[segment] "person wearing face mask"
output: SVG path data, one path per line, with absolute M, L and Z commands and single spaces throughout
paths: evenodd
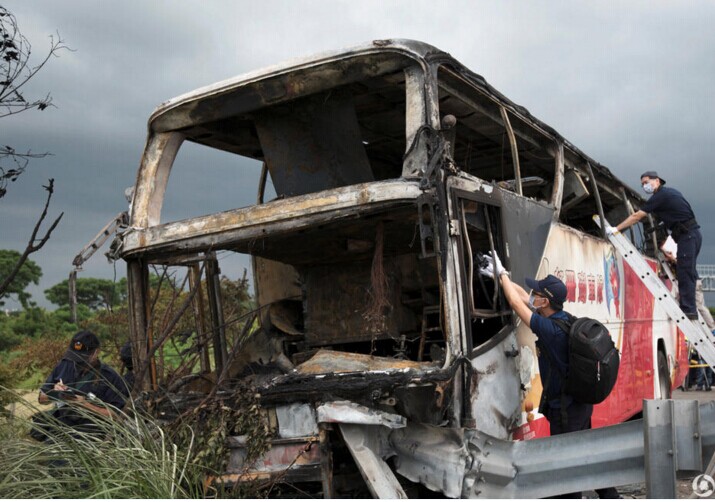
M 56 403 L 56 409 L 52 414 L 60 423 L 82 431 L 94 431 L 93 425 L 86 415 L 78 412 L 74 407 L 80 407 L 92 413 L 111 419 L 117 415 L 112 409 L 121 410 L 129 393 L 126 385 L 120 376 L 109 366 L 99 360 L 100 342 L 97 336 L 89 331 L 81 331 L 74 335 L 67 350 L 40 389 L 38 400 L 40 404 Z
M 696 283 L 698 279 L 696 268 L 697 259 L 702 243 L 702 236 L 699 230 L 700 226 L 689 203 L 679 191 L 673 188 L 664 186 L 667 182 L 654 171 L 647 171 L 641 175 L 641 183 L 644 191 L 651 196 L 642 208 L 614 227 L 606 226 L 606 233 L 610 235 L 623 230 L 638 222 L 651 213 L 662 220 L 677 245 L 677 273 L 680 307 L 689 319 L 698 320 L 696 301 Z
M 538 364 L 543 386 L 542 397 L 539 410 L 548 420 L 552 436 L 591 428 L 591 417 L 593 410 L 593 405 L 575 401 L 573 397 L 562 392 L 563 381 L 562 376 L 569 373 L 569 336 L 554 319 L 558 319 L 568 322 L 570 316 L 562 309 L 567 296 L 567 286 L 552 274 L 540 280 L 525 278 L 525 284 L 532 290 L 531 294 L 517 284 L 511 281 L 509 272 L 505 270 L 497 254 L 493 257 L 486 255 L 483 260 L 484 264 L 480 269 L 480 274 L 492 278 L 497 275 L 506 299 L 510 306 L 521 320 L 528 325 L 537 338 Z M 620 498 L 618 491 L 614 487 L 595 490 L 600 498 Z M 556 498 L 581 498 L 581 493 L 569 493 Z

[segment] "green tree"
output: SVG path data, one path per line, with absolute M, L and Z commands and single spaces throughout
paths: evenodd
M 42 275 L 42 270 L 34 261 L 27 259 L 17 271 L 12 279 L 8 284 L 4 291 L 0 291 L 0 305 L 4 305 L 3 299 L 15 294 L 17 299 L 26 310 L 30 304 L 28 302 L 31 295 L 24 290 L 31 284 L 37 285 Z M 19 252 L 12 250 L 0 250 L 0 283 L 4 283 L 11 273 L 13 273 L 16 266 L 22 255 Z
M 111 312 L 112 308 L 125 302 L 127 295 L 127 285 L 125 277 L 118 282 L 107 279 L 91 278 L 77 278 L 76 283 L 77 303 L 88 307 L 92 310 L 98 310 L 103 308 Z M 69 296 L 68 281 L 67 279 L 47 289 L 44 293 L 48 301 L 61 307 L 69 305 Z

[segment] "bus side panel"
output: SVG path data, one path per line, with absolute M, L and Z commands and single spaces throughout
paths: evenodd
M 542 278 L 549 274 L 559 277 L 567 285 L 568 295 L 563 309 L 578 317 L 589 317 L 600 320 L 608 329 L 619 351 L 623 351 L 623 333 L 624 303 L 627 299 L 622 261 L 615 256 L 612 247 L 603 240 L 586 234 L 562 224 L 554 224 L 551 229 L 544 255 L 541 261 L 537 277 Z M 513 439 L 526 439 L 543 436 L 548 430 L 548 426 L 544 426 L 545 419 L 538 409 L 542 388 L 538 367 L 535 360 L 530 385 L 524 397 L 522 408 L 522 421 L 513 433 Z M 527 325 L 520 323 L 518 330 L 519 343 L 523 351 L 527 348 L 536 353 L 534 345 L 535 337 Z M 619 416 L 625 416 L 626 412 L 619 409 L 617 402 L 605 405 L 606 414 L 615 413 Z
M 617 382 L 613 391 L 605 401 L 595 407 L 592 422 L 593 428 L 622 422 L 642 411 L 642 399 L 653 399 L 655 366 L 653 356 L 653 325 L 654 297 L 643 284 L 638 276 L 627 263 L 622 262 L 625 280 L 623 313 L 624 323 L 622 344 L 620 348 L 621 360 Z
M 677 338 L 674 328 L 663 311 L 655 306 L 654 298 L 630 266 L 614 253 L 613 248 L 602 240 L 589 236 L 558 223 L 553 227 L 537 277 L 552 273 L 566 282 L 569 296 L 564 308 L 576 316 L 588 316 L 602 321 L 609 330 L 621 357 L 618 380 L 611 395 L 602 403 L 595 405 L 592 426 L 597 427 L 620 423 L 641 412 L 643 399 L 654 399 L 657 380 L 656 343 L 658 338 L 663 338 L 671 369 L 675 369 L 673 386 L 682 383 L 686 353 L 681 332 Z M 541 389 L 538 367 L 534 367 L 532 383 L 523 401 L 521 425 L 514 431 L 513 439 L 527 439 L 548 434 L 548 427 L 541 426 L 545 419 L 538 411 Z M 533 335 L 527 326 L 519 325 L 520 346 L 525 347 L 533 343 Z M 656 262 L 649 260 L 650 267 L 656 270 Z
M 683 332 L 679 329 L 677 329 L 677 334 L 676 349 L 673 356 L 675 361 L 674 368 L 671 365 L 671 373 L 674 373 L 674 377 L 672 385 L 673 389 L 683 385 L 684 382 L 689 370 L 689 350 L 686 338 Z

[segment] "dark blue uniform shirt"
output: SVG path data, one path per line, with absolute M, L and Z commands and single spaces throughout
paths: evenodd
M 534 313 L 531 318 L 530 328 L 538 338 L 536 345 L 539 352 L 538 360 L 540 374 L 549 405 L 553 408 L 561 408 L 561 401 L 562 375 L 568 375 L 569 364 L 568 334 L 561 329 L 552 319 L 559 319 L 568 320 L 568 315 L 563 311 L 558 311 L 548 318 Z M 564 403 L 567 407 L 574 399 L 566 394 Z M 551 361 L 558 367 L 552 369 Z
M 690 205 L 678 189 L 662 186 L 649 199 L 641 208 L 645 213 L 653 213 L 664 222 L 665 226 L 671 231 L 677 223 L 686 221 L 696 218 Z
M 100 400 L 117 408 L 121 409 L 125 404 L 125 399 L 128 395 L 127 386 L 121 377 L 109 366 L 101 362 L 99 377 L 92 372 L 87 372 L 84 376 L 80 375 L 75 363 L 67 359 L 62 359 L 49 376 L 40 389 L 46 394 L 53 390 L 54 385 L 62 379 L 63 383 L 72 389 L 80 391 L 85 394 L 91 392 Z

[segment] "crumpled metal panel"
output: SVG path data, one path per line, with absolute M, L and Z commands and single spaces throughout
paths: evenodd
M 546 243 L 551 229 L 551 224 L 554 213 L 554 208 L 542 202 L 521 197 L 505 190 L 500 190 L 499 194 L 502 199 L 502 223 L 508 245 L 509 255 L 509 263 L 513 279 L 522 285 L 525 277 L 535 277 L 545 250 Z
M 500 343 L 483 351 L 470 361 L 474 370 L 471 382 L 472 388 L 469 393 L 472 418 L 474 418 L 477 429 L 498 438 L 507 439 L 521 414 L 522 386 L 527 383 L 521 380 L 520 375 L 528 373 L 517 366 L 516 356 L 519 352 L 519 346 L 516 336 L 516 330 L 512 330 Z M 533 365 L 534 360 L 528 362 Z
M 351 424 L 341 424 L 340 429 L 344 439 L 370 491 L 375 498 L 396 499 L 404 499 L 408 498 L 396 477 L 388 465 L 381 456 L 377 436 L 381 436 L 375 427 L 363 426 Z
M 363 143 L 353 98 L 347 90 L 332 90 L 327 92 L 292 101 L 288 107 L 271 107 L 256 114 L 256 126 L 265 158 L 277 196 L 288 197 L 310 193 L 342 186 L 374 181 L 371 167 Z
M 462 487 L 467 465 L 470 459 L 463 436 L 462 430 L 442 428 L 420 424 L 409 424 L 407 427 L 393 431 L 389 437 L 389 441 L 396 455 L 394 463 L 397 472 L 411 481 L 422 484 L 431 490 L 443 493 L 448 497 L 459 499 L 462 495 Z
M 323 423 L 358 424 L 365 425 L 380 425 L 392 429 L 405 427 L 406 423 L 405 417 L 395 414 L 373 409 L 348 401 L 333 401 L 321 405 L 317 408 L 318 422 Z
M 397 370 L 423 370 L 437 368 L 434 363 L 422 363 L 406 360 L 372 356 L 364 354 L 342 352 L 320 349 L 313 357 L 296 368 L 297 372 L 305 374 L 345 373 L 358 372 L 392 371 Z
M 292 438 L 304 436 L 316 435 L 319 433 L 314 408 L 308 404 L 302 403 L 296 403 L 283 406 L 277 406 L 275 409 L 279 427 L 278 433 L 281 438 Z
M 311 466 L 319 466 L 321 462 L 321 454 L 320 449 L 317 445 L 319 437 L 298 438 L 294 440 L 283 440 L 279 439 L 271 441 L 271 447 L 247 469 L 245 462 L 247 455 L 247 442 L 245 436 L 228 437 L 228 443 L 230 450 L 229 461 L 222 474 L 230 476 L 238 474 L 241 480 L 264 478 L 288 470 L 296 471 Z

